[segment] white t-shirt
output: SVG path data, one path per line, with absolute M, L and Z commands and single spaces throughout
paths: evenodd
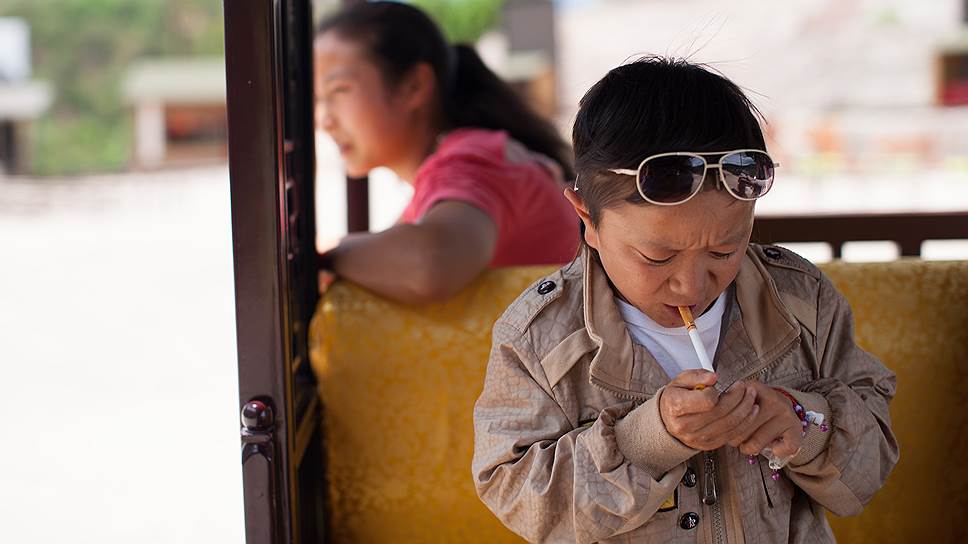
M 702 368 L 685 326 L 673 328 L 665 328 L 654 321 L 634 306 L 616 297 L 618 307 L 633 341 L 645 347 L 662 367 L 671 379 L 684 370 Z M 700 337 L 709 357 L 713 359 L 717 349 L 722 321 L 726 304 L 726 292 L 724 291 L 709 310 L 695 320 Z

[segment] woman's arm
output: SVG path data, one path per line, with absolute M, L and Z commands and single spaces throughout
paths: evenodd
M 454 201 L 443 201 L 432 207 L 417 224 L 399 224 L 379 233 L 353 233 L 344 238 L 339 245 L 321 257 L 336 274 L 388 298 L 407 303 L 425 303 L 445 300 L 460 291 L 487 267 L 494 255 L 498 236 L 498 229 L 494 222 L 485 212 L 470 204 Z

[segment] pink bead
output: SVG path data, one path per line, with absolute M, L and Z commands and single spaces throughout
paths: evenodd
M 820 428 L 821 432 L 828 432 L 829 428 L 826 423 L 824 423 L 820 425 Z
M 753 465 L 756 463 L 755 456 L 751 455 L 749 456 L 748 457 L 748 463 L 749 465 Z
M 780 476 L 778 471 L 774 470 L 771 476 L 771 477 L 774 481 L 778 481 Z

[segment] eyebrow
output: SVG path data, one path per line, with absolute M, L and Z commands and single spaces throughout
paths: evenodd
M 344 78 L 353 79 L 354 75 L 351 69 L 340 69 L 329 73 L 330 74 L 325 75 L 321 83 L 325 84 L 335 79 Z
M 722 240 L 715 244 L 710 244 L 714 247 L 721 246 L 739 244 L 745 236 L 745 231 L 726 239 Z M 671 247 L 665 244 L 652 240 L 641 240 L 645 243 L 659 249 L 675 252 L 682 251 L 681 249 Z

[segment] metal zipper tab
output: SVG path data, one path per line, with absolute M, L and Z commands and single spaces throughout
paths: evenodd
M 708 506 L 716 504 L 718 500 L 718 493 L 716 483 L 716 466 L 715 459 L 712 452 L 703 452 L 702 502 Z

